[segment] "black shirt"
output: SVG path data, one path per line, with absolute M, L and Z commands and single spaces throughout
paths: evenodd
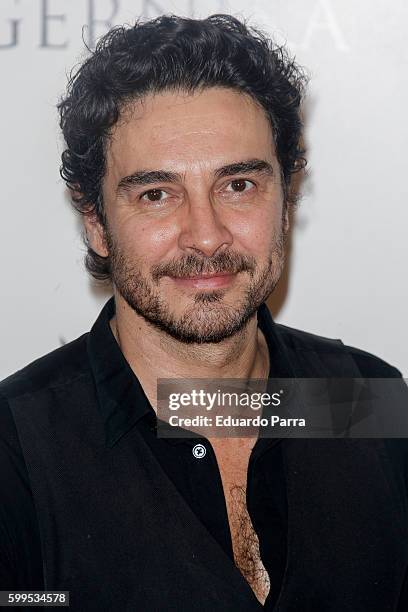
M 156 416 L 137 378 L 126 361 L 110 329 L 109 321 L 114 315 L 114 301 L 112 297 L 104 307 L 87 337 L 88 355 L 95 380 L 99 404 L 105 427 L 107 441 L 113 444 L 132 427 L 137 427 L 164 470 L 193 511 L 231 559 L 233 558 L 231 537 L 221 479 L 214 452 L 209 442 L 204 440 L 207 451 L 205 458 L 195 459 L 192 450 L 197 441 L 183 438 L 158 438 L 156 432 Z M 26 467 L 13 418 L 6 399 L 0 399 L 0 590 L 40 590 L 44 589 L 41 546 L 36 514 Z M 270 577 L 270 590 L 266 604 L 271 609 L 279 594 L 286 561 L 287 515 L 286 486 L 282 461 L 281 446 L 278 439 L 259 439 L 253 448 L 248 467 L 247 498 L 248 510 L 259 539 L 263 563 Z M 264 303 L 258 310 L 258 323 L 268 344 L 271 364 L 269 378 L 294 376 L 294 369 L 276 339 L 273 321 Z M 373 356 L 350 348 L 363 376 L 398 376 L 400 372 Z M 396 473 L 405 475 L 405 486 L 408 490 L 407 447 L 404 440 L 393 439 L 386 442 Z

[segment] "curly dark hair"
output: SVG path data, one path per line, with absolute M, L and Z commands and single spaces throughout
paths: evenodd
M 60 173 L 70 191 L 73 205 L 81 214 L 95 213 L 102 226 L 107 227 L 101 188 L 105 172 L 107 142 L 112 128 L 127 104 L 146 95 L 168 90 L 194 91 L 215 86 L 226 87 L 249 95 L 265 110 L 271 125 L 281 172 L 286 203 L 294 203 L 295 199 L 290 189 L 292 174 L 305 167 L 306 162 L 301 144 L 302 125 L 300 107 L 307 80 L 303 71 L 289 55 L 285 48 L 276 44 L 262 32 L 229 15 L 216 13 L 203 20 L 166 15 L 145 22 L 137 21 L 135 25 L 114 27 L 98 41 L 95 49 L 76 71 L 71 73 L 66 94 L 59 103 L 60 124 L 67 147 L 63 152 Z M 87 248 L 85 266 L 89 273 L 98 280 L 111 279 L 109 257 L 101 257 L 90 246 L 84 233 L 83 238 Z

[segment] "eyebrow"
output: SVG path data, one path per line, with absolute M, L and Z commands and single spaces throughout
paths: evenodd
M 181 182 L 183 178 L 181 174 L 175 172 L 163 170 L 141 170 L 135 172 L 128 176 L 122 178 L 119 182 L 117 188 L 117 194 L 124 192 L 134 186 L 145 185 L 161 182 L 165 182 L 172 183 Z M 244 174 L 255 173 L 269 176 L 273 176 L 274 172 L 271 164 L 265 160 L 255 158 L 250 160 L 241 161 L 222 166 L 214 171 L 215 178 L 222 178 L 238 174 Z

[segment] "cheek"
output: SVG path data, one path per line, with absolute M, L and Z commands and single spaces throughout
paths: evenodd
M 138 258 L 152 263 L 162 261 L 170 252 L 177 240 L 177 229 L 174 224 L 167 222 L 160 222 L 160 220 L 136 217 L 133 219 L 128 219 L 117 226 L 117 239 L 123 250 L 133 258 Z
M 241 248 L 247 252 L 261 257 L 268 253 L 275 236 L 281 224 L 281 212 L 278 207 L 269 206 L 258 210 L 254 213 L 250 215 L 244 215 L 234 220 L 233 227 L 230 228 L 234 237 L 235 248 L 239 250 Z

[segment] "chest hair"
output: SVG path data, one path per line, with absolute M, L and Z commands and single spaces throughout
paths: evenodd
M 263 604 L 268 594 L 270 586 L 269 578 L 268 574 L 263 565 L 260 555 L 258 538 L 252 524 L 246 505 L 246 493 L 245 486 L 236 484 L 238 485 L 230 485 L 226 493 L 226 501 L 230 526 L 235 564 L 238 568 L 251 587 L 259 601 Z
M 261 560 L 259 548 L 259 542 L 246 506 L 246 487 L 248 463 L 254 441 L 250 439 L 232 438 L 228 439 L 215 439 L 211 440 L 217 459 L 223 486 L 231 535 L 235 563 L 238 568 L 251 587 L 259 601 L 263 604 L 268 594 L 270 585 L 269 576 Z

